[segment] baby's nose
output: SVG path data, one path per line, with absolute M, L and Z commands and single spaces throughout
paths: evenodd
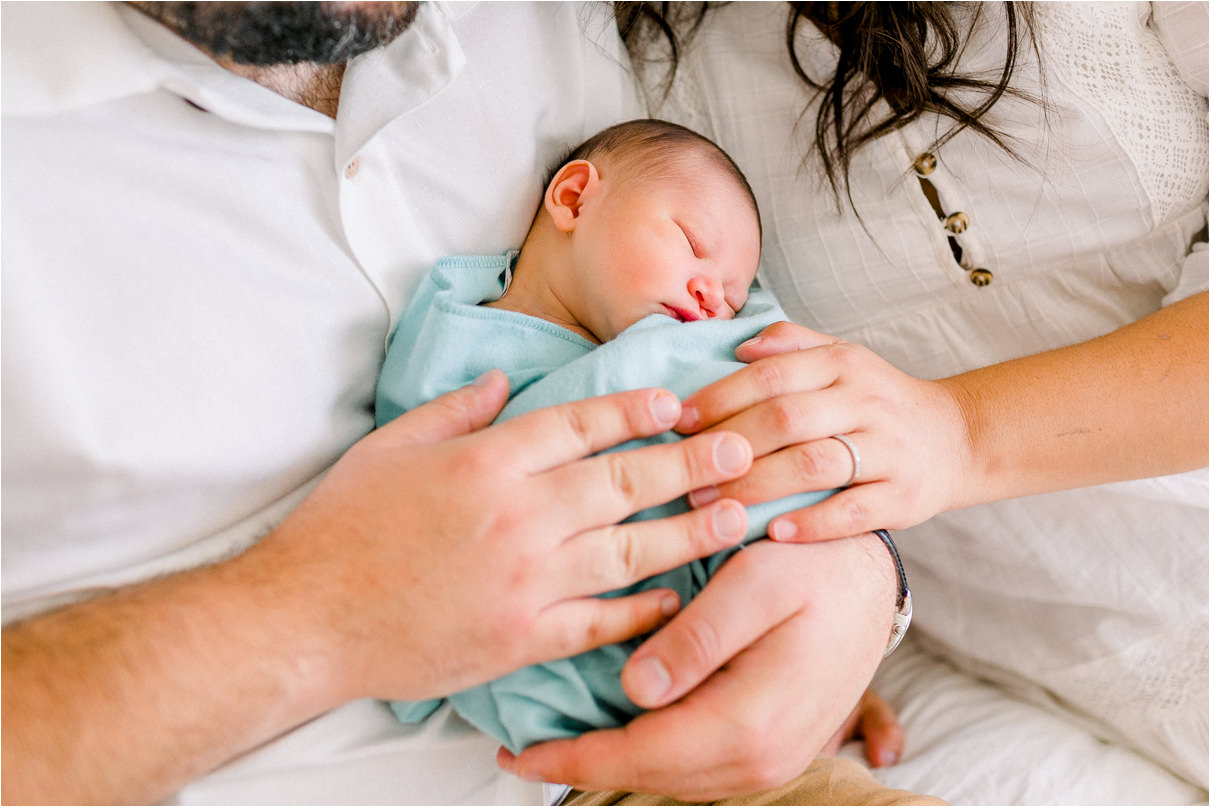
M 724 301 L 724 292 L 721 285 L 714 279 L 704 276 L 699 276 L 692 279 L 688 285 L 689 292 L 694 296 L 703 312 L 705 317 L 713 317 L 717 315 Z

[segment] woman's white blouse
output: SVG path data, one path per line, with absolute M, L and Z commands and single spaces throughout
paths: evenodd
M 858 216 L 834 196 L 810 154 L 818 101 L 791 71 L 785 41 L 787 12 L 784 4 L 738 3 L 715 9 L 688 48 L 667 101 L 650 92 L 654 114 L 680 121 L 712 137 L 735 158 L 755 189 L 766 229 L 760 281 L 799 323 L 868 346 L 902 370 L 933 379 L 1099 336 L 1207 287 L 1206 235 L 1207 199 L 1207 4 L 1036 3 L 1039 60 L 1027 44 L 1012 85 L 1029 97 L 1002 98 L 988 120 L 1007 137 L 1016 157 L 968 130 L 932 149 L 951 121 L 930 115 L 859 150 L 851 166 L 851 191 Z M 919 609 L 914 633 L 964 666 L 1092 722 L 1100 735 L 1135 747 L 1195 783 L 1207 784 L 1207 489 L 1205 471 L 1003 502 L 946 514 L 903 534 L 901 541 Z M 982 7 L 960 6 L 960 14 L 979 14 L 960 68 L 995 80 L 1005 53 L 1001 4 Z M 797 46 L 805 70 L 818 80 L 832 75 L 836 49 L 810 25 L 802 25 Z M 926 198 L 914 163 L 937 191 L 940 215 Z

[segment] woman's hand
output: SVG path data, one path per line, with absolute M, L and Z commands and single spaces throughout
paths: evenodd
M 737 431 L 749 439 L 757 459 L 750 473 L 742 479 L 694 493 L 690 500 L 700 506 L 721 496 L 735 498 L 747 505 L 807 491 L 837 488 L 850 480 L 856 465 L 846 444 L 830 436 L 843 434 L 853 445 L 860 458 L 859 474 L 849 487 L 815 506 L 775 519 L 770 526 L 771 539 L 798 541 L 831 539 L 880 528 L 905 528 L 963 502 L 972 453 L 965 419 L 955 396 L 945 382 L 924 381 L 904 374 L 867 349 L 784 321 L 770 326 L 736 350 L 737 358 L 751 364 L 686 398 L 677 428 L 684 434 L 719 428 Z
M 722 494 L 750 504 L 798 492 L 833 488 L 846 483 L 856 466 L 845 443 L 830 436 L 843 435 L 855 445 L 862 466 L 852 486 L 817 505 L 774 520 L 769 533 L 776 540 L 807 541 L 828 539 L 880 528 L 905 528 L 943 511 L 1010 498 L 1131 479 L 1165 475 L 1207 466 L 1208 436 L 1208 294 L 1204 292 L 1165 307 L 1105 335 L 1081 343 L 980 368 L 933 382 L 905 375 L 867 349 L 788 323 L 774 324 L 737 350 L 737 357 L 752 364 L 686 398 L 678 429 L 686 433 L 719 428 L 738 431 L 750 440 L 757 460 L 746 478 L 694 494 L 690 500 L 701 506 Z
M 729 560 L 681 614 L 637 649 L 625 667 L 622 680 L 629 697 L 649 710 L 622 727 L 532 746 L 516 757 L 503 748 L 498 754 L 499 765 L 525 778 L 570 784 L 585 790 L 624 789 L 698 802 L 775 787 L 797 777 L 826 746 L 857 703 L 881 659 L 889 634 L 897 591 L 890 556 L 878 538 L 868 535 L 842 541 L 787 545 L 764 541 L 749 546 Z

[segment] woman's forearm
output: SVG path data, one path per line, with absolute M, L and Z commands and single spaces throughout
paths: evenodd
M 968 428 L 972 472 L 952 508 L 1115 481 L 1176 473 L 1206 466 L 1208 454 L 1208 294 L 1200 293 L 1106 335 L 1090 341 L 968 372 L 941 381 L 959 403 Z

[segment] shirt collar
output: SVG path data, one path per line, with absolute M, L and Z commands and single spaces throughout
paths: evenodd
M 138 12 L 118 3 L 5 3 L 0 53 L 4 114 L 19 116 L 51 115 L 161 89 L 173 92 L 216 114 L 247 126 L 332 133 L 335 122 L 322 114 L 289 101 L 263 87 L 224 70 L 196 48 Z M 345 131 L 343 152 L 353 153 L 393 117 L 424 102 L 452 81 L 466 61 L 451 26 L 476 3 L 437 3 L 425 3 L 412 27 L 388 48 L 365 55 L 351 63 L 342 91 L 341 129 Z M 371 103 L 357 103 L 358 96 L 369 93 Z M 346 108 L 360 111 L 356 117 L 343 115 Z
M 341 166 L 394 119 L 421 106 L 455 80 L 465 66 L 466 59 L 453 25 L 474 3 L 424 3 L 411 27 L 388 47 L 369 52 L 351 62 L 343 80 L 340 106 L 337 117 L 337 165 Z
M 116 7 L 107 3 L 6 3 L 0 45 L 0 72 L 5 115 L 32 116 L 50 115 L 153 90 L 159 85 L 161 74 L 154 54 L 121 22 Z

